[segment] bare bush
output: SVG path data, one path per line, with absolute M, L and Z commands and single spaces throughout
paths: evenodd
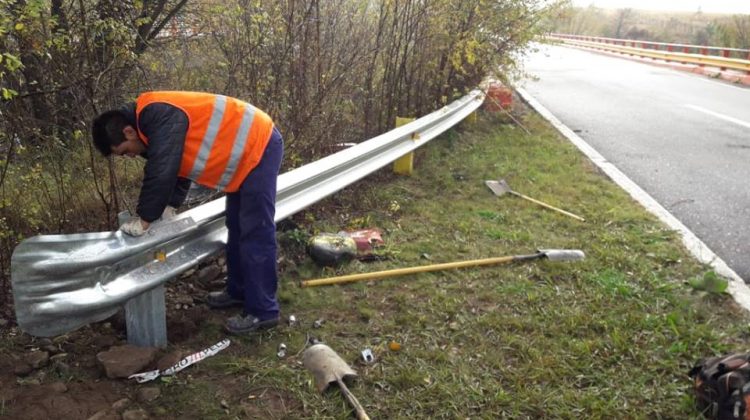
M 17 242 L 28 235 L 113 229 L 116 213 L 130 202 L 138 186 L 139 166 L 102 160 L 92 149 L 89 139 L 89 122 L 96 113 L 135 98 L 140 91 L 163 89 L 208 91 L 242 98 L 269 112 L 283 132 L 287 145 L 285 167 L 294 167 L 331 153 L 334 143 L 363 140 L 393 127 L 396 116 L 417 116 L 429 112 L 478 85 L 479 81 L 494 71 L 507 74 L 515 69 L 515 58 L 539 29 L 538 23 L 555 6 L 544 0 L 510 0 L 492 3 L 482 0 L 233 0 L 229 1 L 147 0 L 114 2 L 103 0 L 0 0 L 0 33 L 2 37 L 0 147 L 0 268 L 6 280 L 10 255 Z

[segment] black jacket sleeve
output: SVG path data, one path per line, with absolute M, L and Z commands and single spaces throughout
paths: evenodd
M 168 204 L 173 207 L 177 208 L 181 206 L 184 202 L 188 194 L 191 183 L 189 179 L 179 177 L 172 195 Z
M 149 142 L 144 156 L 147 160 L 144 170 L 144 175 L 137 208 L 137 214 L 147 222 L 152 222 L 160 218 L 162 213 L 167 205 L 179 206 L 185 198 L 190 181 L 183 178 L 178 178 L 178 174 L 181 163 L 185 139 L 188 128 L 188 119 L 184 112 L 178 108 L 164 103 L 154 103 L 147 106 L 141 111 L 138 123 L 138 129 L 148 138 Z

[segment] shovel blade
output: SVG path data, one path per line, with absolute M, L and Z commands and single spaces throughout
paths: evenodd
M 551 261 L 574 261 L 583 260 L 585 256 L 584 252 L 580 250 L 556 249 L 539 249 L 538 251 L 544 254 L 547 259 Z
M 303 355 L 303 364 L 314 376 L 317 388 L 319 392 L 323 393 L 332 382 L 336 382 L 338 378 L 344 379 L 353 378 L 357 376 L 356 372 L 332 349 L 328 346 L 324 344 L 316 344 L 306 349 Z
M 501 179 L 502 180 L 486 180 L 485 183 L 490 190 L 497 196 L 501 196 L 507 193 L 511 192 L 511 189 L 505 180 Z

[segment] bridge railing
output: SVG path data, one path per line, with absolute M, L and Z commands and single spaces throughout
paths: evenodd
M 556 40 L 570 45 L 613 52 L 646 58 L 661 59 L 666 61 L 705 66 L 717 67 L 723 70 L 730 69 L 744 71 L 750 73 L 750 50 L 743 49 L 668 43 L 578 35 L 553 33 L 548 35 L 549 39 Z
M 223 249 L 228 234 L 224 224 L 224 197 L 178 214 L 174 220 L 156 223 L 143 237 L 129 237 L 120 231 L 62 235 L 41 235 L 24 240 L 15 249 L 11 259 L 11 277 L 17 322 L 23 331 L 35 336 L 52 336 L 66 333 L 89 323 L 105 319 L 124 307 L 129 343 L 145 346 L 166 346 L 164 283 Z M 277 184 L 276 221 L 280 221 L 359 180 L 421 146 L 461 121 L 481 105 L 484 94 L 478 89 L 458 100 L 410 123 L 319 160 L 280 175 Z

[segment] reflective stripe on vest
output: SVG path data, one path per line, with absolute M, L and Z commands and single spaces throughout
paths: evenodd
M 147 92 L 138 97 L 135 114 L 140 122 L 140 111 L 150 104 L 158 102 L 172 105 L 182 110 L 188 116 L 189 126 L 186 135 L 181 164 L 178 175 L 205 186 L 229 192 L 237 191 L 247 175 L 259 162 L 273 130 L 273 122 L 267 114 L 248 103 L 226 96 L 192 92 Z M 148 145 L 149 140 L 145 134 L 141 132 L 139 124 L 139 136 Z
M 255 107 L 251 106 L 246 106 L 244 110 L 241 122 L 234 141 L 230 157 L 223 175 L 217 186 L 217 189 L 224 190 L 236 172 L 240 159 L 242 156 L 249 137 L 249 132 L 255 116 Z
M 188 176 L 191 179 L 197 179 L 202 175 L 208 161 L 210 153 L 222 122 L 226 105 L 226 97 L 222 95 L 217 95 L 207 130 L 202 139 L 198 155 Z

